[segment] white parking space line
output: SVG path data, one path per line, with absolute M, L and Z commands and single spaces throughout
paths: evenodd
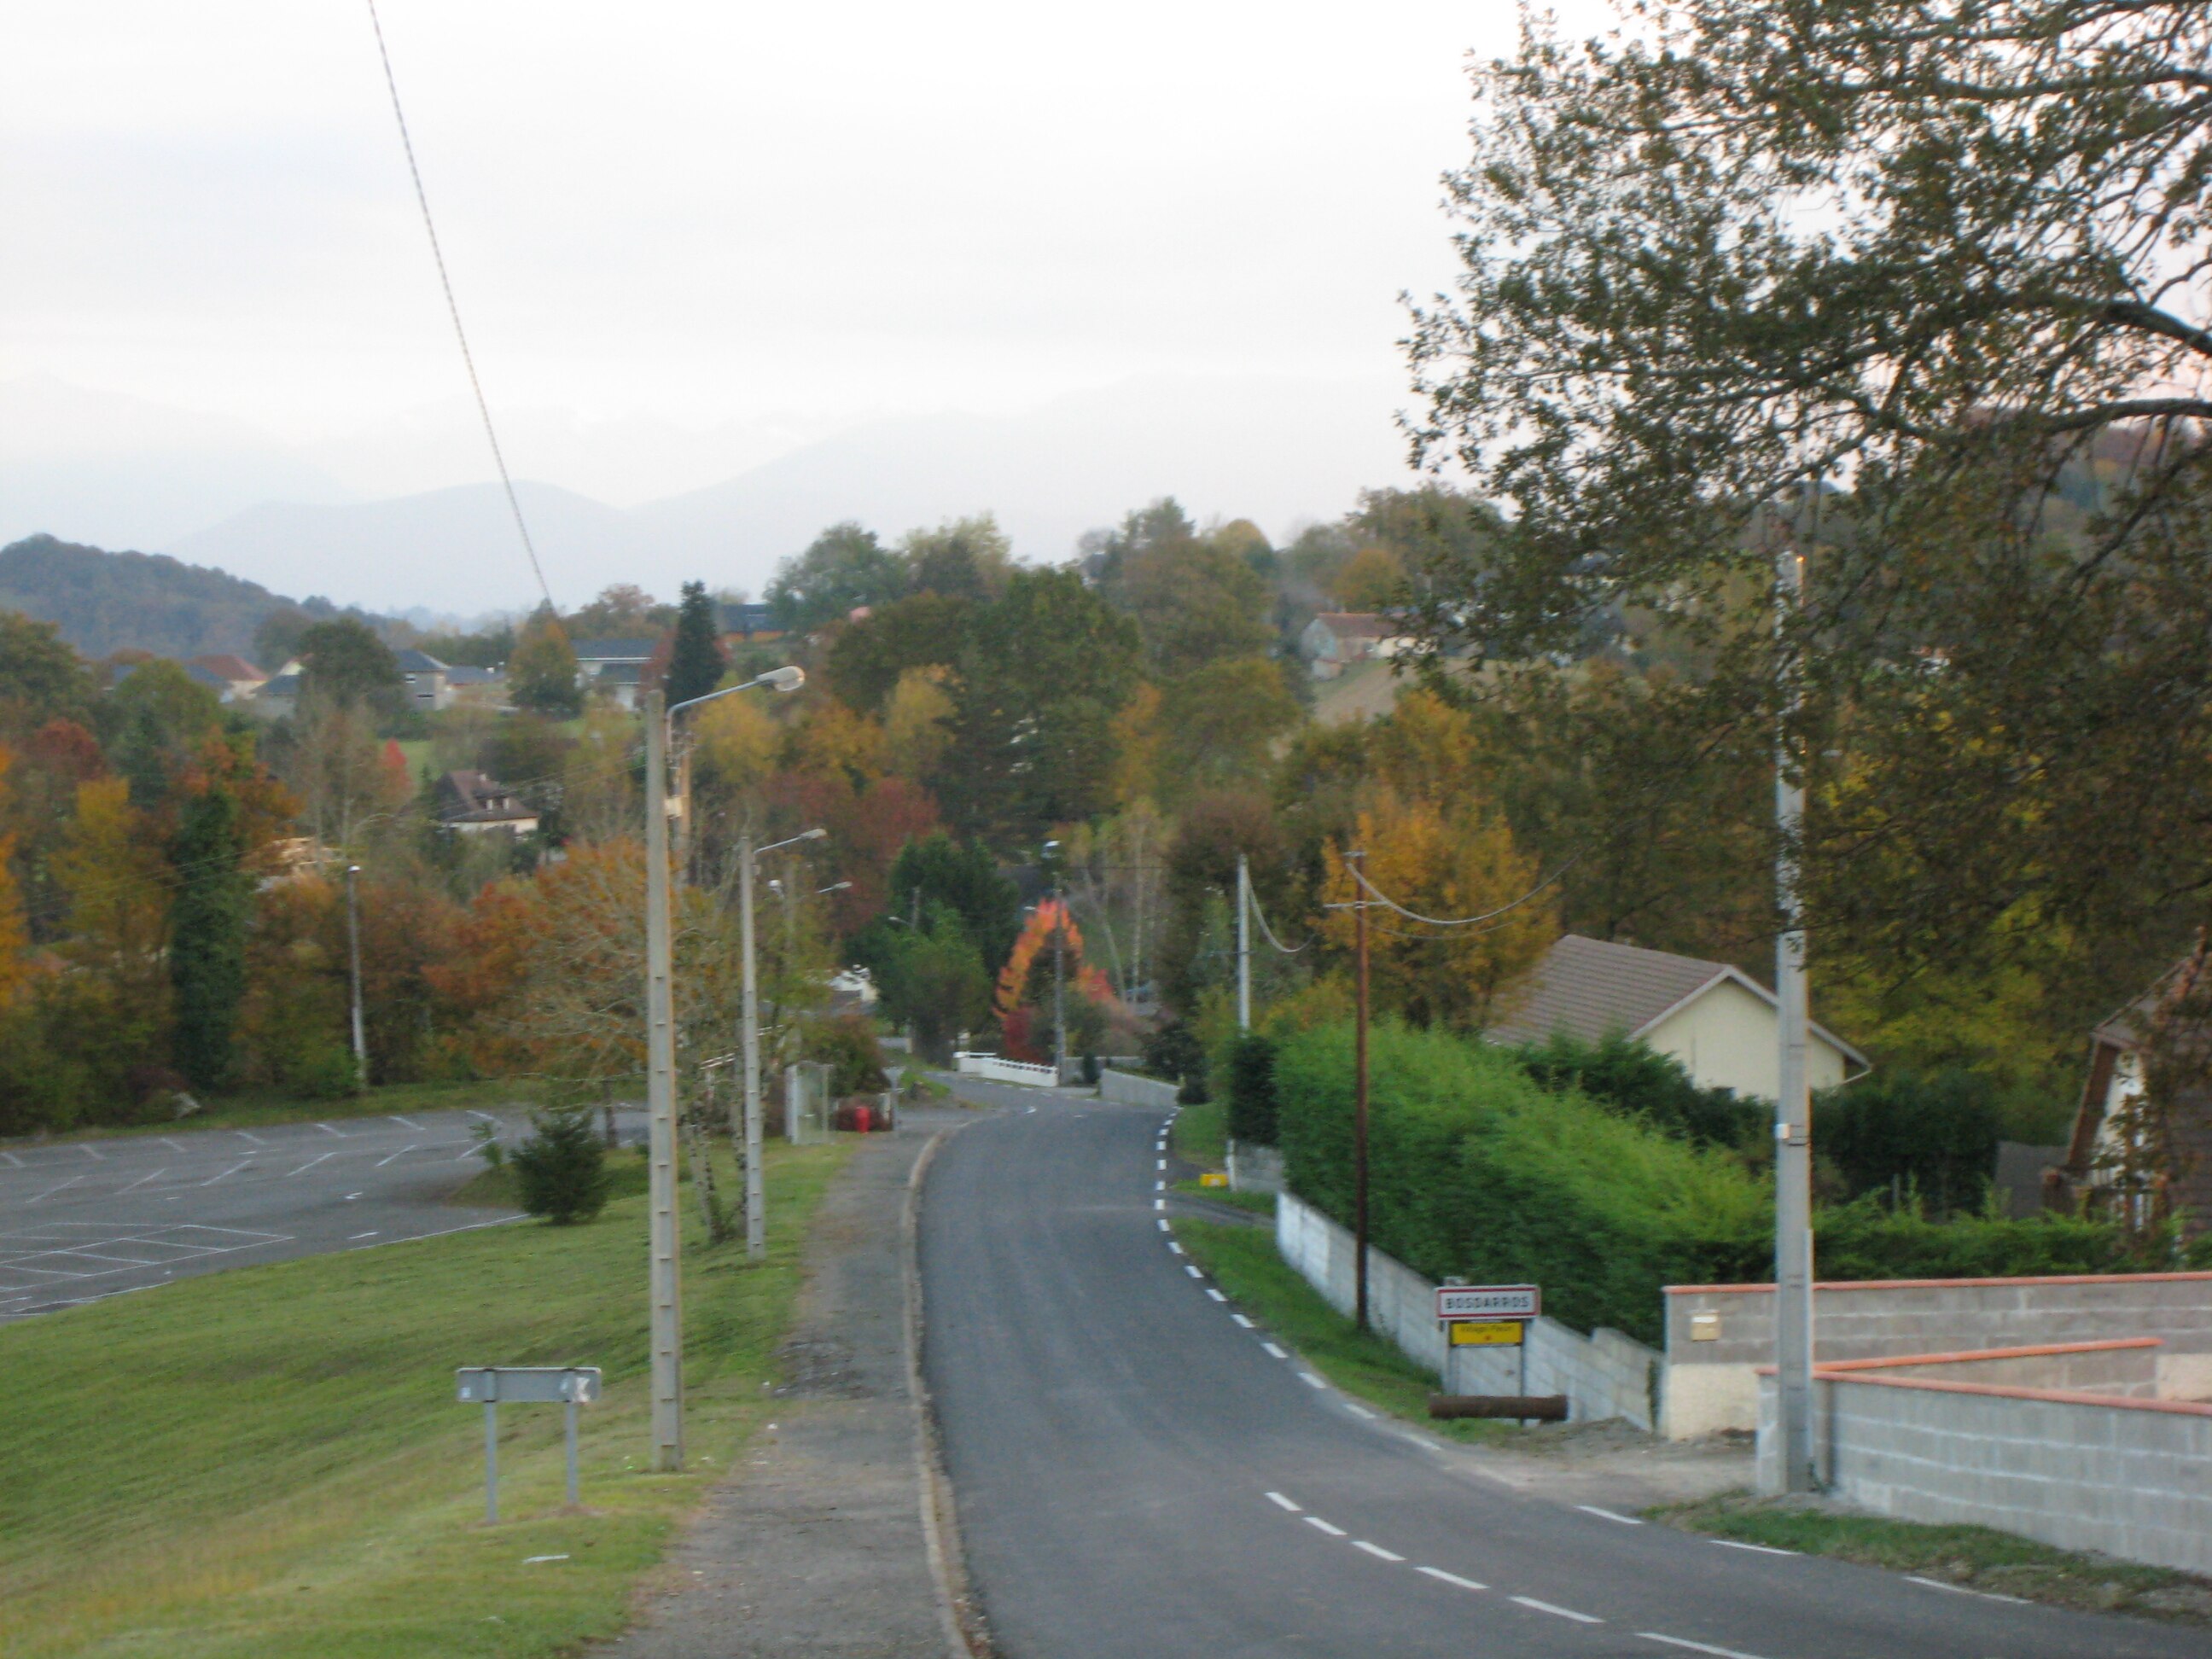
M 330 1135 L 341 1139 L 347 1138 L 339 1131 L 328 1123 L 318 1121 L 315 1127 Z
M 1347 1535 L 1346 1532 L 1317 1516 L 1308 1516 L 1304 1517 L 1307 1524 L 1333 1537 L 1342 1538 Z
M 1778 1547 L 1763 1546 L 1732 1540 L 1716 1539 L 1711 1541 L 1721 1547 L 1776 1556 L 1794 1557 L 1801 1553 Z
M 133 1182 L 117 1192 L 118 1196 L 131 1191 L 158 1178 L 166 1172 L 166 1169 L 158 1169 Z
M 265 1146 L 267 1143 L 260 1138 L 244 1130 L 232 1132 L 257 1146 Z
M 252 1166 L 253 1159 L 248 1158 L 198 1184 L 204 1186 L 215 1184 L 229 1176 Z
M 1601 1619 L 1527 1596 L 1514 1595 L 1508 1598 L 1517 1604 L 1531 1609 L 1583 1624 L 1596 1625 L 1606 1622 Z
M 414 1132 L 421 1132 L 422 1126 L 399 1115 L 389 1115 L 392 1121 L 398 1123 Z
M 465 1161 L 478 1155 L 478 1147 L 472 1143 L 462 1152 L 453 1161 Z
M 82 1182 L 86 1177 L 82 1175 L 68 1178 L 57 1185 L 43 1191 L 26 1201 L 27 1204 L 35 1204 L 45 1199 Z
M 1261 1346 L 1270 1356 L 1279 1360 L 1284 1360 L 1288 1358 L 1286 1352 L 1273 1342 L 1263 1342 Z
M 104 1160 L 104 1155 L 88 1143 L 78 1143 L 78 1149 L 94 1160 Z
M 379 1161 L 372 1167 L 381 1168 L 416 1148 L 420 1143 L 410 1143 Z
M 1576 1508 L 1590 1515 L 1624 1525 L 1638 1526 L 1644 1524 L 1641 1520 L 1618 1513 L 1601 1507 L 1588 1504 L 1577 1504 Z
M 1247 1316 L 1238 1313 L 1231 1314 L 1232 1321 L 1242 1328 L 1249 1330 L 1255 1328 L 1253 1322 Z
M 1487 1589 L 1484 1584 L 1431 1566 L 1422 1565 L 1416 1568 L 1417 1572 L 1436 1580 L 1466 1590 L 1480 1592 Z
M 160 1143 L 182 1153 L 187 1150 L 185 1146 L 172 1138 L 162 1137 Z
M 27 1167 L 19 1158 L 11 1153 L 0 1152 L 0 1158 L 4 1158 L 6 1161 L 10 1166 L 20 1169 Z
M 1279 1492 L 1270 1491 L 1264 1494 L 1267 1499 L 1286 1511 L 1293 1514 L 1301 1512 L 1301 1506 Z
M 317 1156 L 289 1173 L 286 1179 L 303 1173 L 331 1158 L 337 1156 L 337 1152 L 329 1152 Z
M 1377 1559 L 1390 1563 L 1402 1563 L 1406 1558 L 1365 1540 L 1355 1540 L 1352 1547 Z
M 495 1115 L 483 1112 L 470 1109 L 467 1115 L 484 1121 L 497 1122 L 498 1119 Z
M 1714 1659 L 1759 1659 L 1759 1657 L 1741 1651 L 1708 1644 L 1656 1632 L 1637 1632 L 1639 1638 L 1683 1650 L 1714 1656 Z

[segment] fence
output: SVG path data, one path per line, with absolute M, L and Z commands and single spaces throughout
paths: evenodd
M 1103 1101 L 1139 1106 L 1175 1108 L 1180 1086 L 1176 1084 L 1109 1068 L 1101 1070 L 1098 1097 Z
M 1004 1083 L 1046 1087 L 1051 1087 L 1058 1081 L 1054 1066 L 1049 1064 L 1038 1065 L 1009 1060 L 998 1055 L 963 1051 L 955 1054 L 956 1073 Z
M 2002 1279 L 1825 1282 L 1815 1286 L 1815 1359 L 1822 1364 L 1960 1350 L 1981 1351 L 2037 1343 L 2095 1341 L 2141 1337 L 2158 1338 L 2157 1390 L 2162 1399 L 2212 1398 L 2212 1273 L 2195 1273 Z M 1670 1286 L 1666 1289 L 1663 1434 L 1674 1440 L 1755 1426 L 1758 1368 L 1774 1358 L 1771 1285 Z
M 1368 1253 L 1370 1320 L 1376 1329 L 1443 1382 L 1448 1391 L 1462 1393 L 1561 1395 L 1568 1399 L 1570 1420 L 1624 1419 L 1642 1429 L 1650 1430 L 1656 1416 L 1654 1385 L 1660 1354 L 1617 1331 L 1601 1328 L 1588 1338 L 1547 1317 L 1531 1322 L 1522 1349 L 1449 1348 L 1435 1316 L 1435 1284 L 1371 1245 Z M 1277 1243 L 1281 1255 L 1340 1312 L 1349 1314 L 1355 1308 L 1355 1243 L 1350 1232 L 1286 1191 L 1277 1199 Z

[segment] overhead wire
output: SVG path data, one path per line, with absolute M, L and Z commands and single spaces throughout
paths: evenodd
M 440 281 L 469 380 L 504 492 L 526 556 L 556 629 L 559 629 L 558 612 L 519 501 L 468 342 L 413 146 L 375 0 L 366 2 L 409 171 Z

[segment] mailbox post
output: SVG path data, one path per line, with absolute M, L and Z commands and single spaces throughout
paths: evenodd
M 597 1367 L 489 1367 L 459 1369 L 457 1373 L 458 1399 L 463 1403 L 481 1403 L 484 1409 L 486 1523 L 497 1523 L 497 1409 L 499 1403 L 559 1403 L 564 1405 L 567 1501 L 572 1506 L 579 1502 L 578 1455 L 578 1407 L 599 1399 L 602 1373 Z

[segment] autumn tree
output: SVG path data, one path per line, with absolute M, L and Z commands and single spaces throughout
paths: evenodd
M 301 700 L 338 708 L 365 706 L 378 723 L 388 723 L 407 711 L 404 684 L 395 653 L 370 628 L 355 617 L 339 617 L 313 624 L 301 635 L 295 650 L 303 665 Z
M 1261 656 L 1224 657 L 1203 664 L 1164 687 L 1158 717 L 1161 750 L 1160 774 L 1173 785 L 1164 792 L 1171 799 L 1264 778 L 1272 763 L 1271 744 L 1301 722 L 1304 714 L 1277 663 Z
M 246 942 L 254 884 L 246 866 L 240 801 L 224 779 L 207 776 L 185 794 L 170 854 L 176 873 L 167 963 L 175 1012 L 174 1049 L 179 1067 L 196 1086 L 210 1090 L 224 1086 L 233 1076 L 234 1037 L 246 987 Z
M 1352 612 L 1372 612 L 1405 603 L 1409 595 L 1404 563 L 1387 548 L 1371 544 L 1358 550 L 1336 574 L 1332 583 L 1332 595 L 1341 610 Z
M 577 659 L 568 635 L 552 613 L 542 608 L 525 627 L 508 665 L 508 695 L 517 708 L 557 718 L 574 717 L 581 708 L 581 695 Z
M 779 625 L 787 631 L 805 633 L 843 618 L 856 608 L 884 605 L 907 592 L 907 566 L 896 551 L 884 547 L 874 532 L 851 520 L 826 528 L 804 551 L 783 562 L 766 595 Z
M 915 595 L 929 594 L 978 604 L 1000 597 L 1013 568 L 1011 543 L 988 513 L 950 521 L 933 530 L 912 532 L 902 540 L 901 551 L 907 567 L 909 590 Z
M 27 951 L 29 939 L 21 890 L 15 867 L 17 839 L 10 823 L 9 775 L 15 762 L 12 752 L 0 745 L 0 1011 L 14 1004 L 23 993 L 29 978 Z

